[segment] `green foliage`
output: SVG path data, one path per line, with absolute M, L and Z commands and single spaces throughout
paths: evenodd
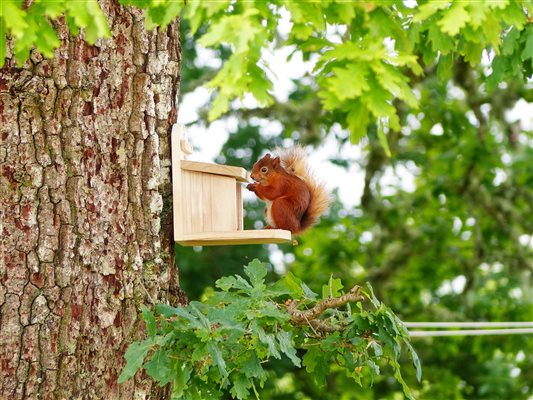
M 199 44 L 217 50 L 224 48 L 228 55 L 222 66 L 206 85 L 217 93 L 209 109 L 209 119 L 213 120 L 228 112 L 233 101 L 251 94 L 263 108 L 274 103 L 272 77 L 264 60 L 264 51 L 281 46 L 293 46 L 314 64 L 313 78 L 317 96 L 321 99 L 322 113 L 328 114 L 351 132 L 350 139 L 355 143 L 365 136 L 368 124 L 377 124 L 378 137 L 386 152 L 390 153 L 385 135 L 390 130 L 399 130 L 401 125 L 397 108 L 400 102 L 414 111 L 421 105 L 410 85 L 420 79 L 424 72 L 435 66 L 445 74 L 451 59 L 461 57 L 473 66 L 480 64 L 484 52 L 496 55 L 489 61 L 492 69 L 487 86 L 493 90 L 499 82 L 509 79 L 525 79 L 533 74 L 533 29 L 530 23 L 533 8 L 529 1 L 467 2 L 461 1 L 421 2 L 417 7 L 407 7 L 403 1 L 336 2 L 299 2 L 290 0 L 233 2 L 229 1 L 192 1 L 188 3 L 174 0 L 121 0 L 122 4 L 144 8 L 147 29 L 165 26 L 180 14 Z M 50 58 L 59 42 L 49 22 L 64 14 L 72 34 L 78 34 L 81 27 L 85 32 L 85 39 L 92 44 L 99 37 L 109 37 L 109 30 L 97 1 L 56 1 L 36 0 L 28 9 L 22 9 L 22 1 L 3 0 L 0 17 L 4 31 L 0 33 L 0 63 L 5 59 L 5 33 L 14 38 L 13 51 L 20 65 L 26 60 L 33 46 Z M 277 32 L 278 23 L 286 14 L 291 25 L 288 33 L 281 35 Z
M 0 5 L 0 68 L 3 64 L 6 56 L 6 34 L 14 39 L 12 51 L 20 66 L 29 58 L 30 50 L 34 47 L 46 57 L 52 57 L 54 51 L 59 45 L 59 40 L 51 22 L 64 15 L 70 31 L 75 35 L 79 34 L 81 28 L 85 31 L 84 40 L 93 45 L 98 38 L 109 37 L 110 33 L 105 17 L 96 0 L 81 0 L 77 1 L 59 0 L 35 0 L 30 7 L 23 9 L 21 0 L 1 0 Z
M 531 75 L 528 15 L 531 19 L 531 7 L 529 2 L 465 2 L 459 1 L 422 3 L 417 7 L 409 8 L 402 2 L 328 2 L 316 3 L 285 1 L 275 1 L 266 6 L 261 2 L 236 3 L 227 8 L 221 6 L 209 13 L 209 27 L 199 43 L 207 47 L 219 48 L 222 44 L 230 48 L 231 54 L 221 69 L 208 85 L 218 92 L 209 110 L 209 119 L 217 118 L 229 109 L 231 100 L 252 94 L 262 106 L 271 103 L 271 84 L 261 57 L 261 51 L 270 47 L 294 45 L 309 59 L 314 56 L 314 74 L 318 87 L 316 92 L 322 103 L 323 112 L 334 114 L 334 118 L 350 130 L 352 142 L 356 142 L 366 134 L 368 123 L 376 123 L 379 140 L 389 154 L 385 133 L 389 130 L 400 130 L 400 122 L 396 104 L 398 100 L 415 110 L 419 107 L 419 101 L 409 85 L 421 77 L 426 67 L 444 69 L 452 57 L 462 57 L 472 65 L 480 64 L 484 51 L 496 53 L 491 81 L 496 82 L 519 76 L 523 79 Z M 191 12 L 185 11 L 184 18 L 194 15 L 193 34 L 201 24 L 199 15 L 208 15 L 207 11 L 200 12 L 203 7 L 210 8 L 209 4 L 192 3 Z M 274 21 L 281 19 L 282 9 L 289 13 L 291 28 L 285 36 L 277 34 Z M 505 39 L 513 45 L 506 45 L 506 58 L 499 59 Z
M 184 5 L 184 1 L 178 1 L 174 0 L 170 1 L 152 0 L 120 0 L 121 3 L 125 5 L 132 5 L 146 10 L 145 17 L 146 29 L 151 30 L 160 26 L 165 27 L 177 17 L 181 11 Z
M 410 121 L 400 134 L 389 137 L 393 156 L 387 161 L 380 146 L 370 141 L 362 162 L 365 167 L 365 193 L 359 206 L 350 208 L 338 203 L 332 207 L 329 218 L 324 218 L 321 225 L 300 239 L 300 245 L 294 249 L 295 261 L 287 266 L 295 275 L 304 275 L 312 290 L 318 290 L 331 271 L 344 279 L 369 280 L 383 300 L 394 306 L 404 321 L 531 321 L 531 246 L 533 191 L 531 132 L 524 131 L 507 115 L 519 98 L 533 99 L 531 86 L 518 83 L 502 87 L 489 95 L 484 86 L 482 72 L 461 61 L 451 63 L 450 80 L 441 82 L 436 75 L 431 76 L 420 86 L 422 110 L 416 116 L 406 111 L 401 118 Z M 532 360 L 525 355 L 533 352 L 533 343 L 528 335 L 414 339 L 424 366 L 423 386 L 416 396 L 429 399 L 453 398 L 460 399 L 527 399 L 532 395 L 531 382 Z M 378 377 L 373 390 L 364 399 L 393 398 L 398 390 Z M 325 399 L 340 398 L 348 392 L 350 383 L 339 373 L 329 387 L 339 389 Z M 309 392 L 310 382 L 296 372 L 285 372 L 295 378 L 291 393 Z M 386 173 L 401 179 L 412 174 L 415 184 L 406 190 L 400 182 L 392 184 L 381 178 Z M 414 377 L 407 372 L 406 382 L 414 382 Z M 273 398 L 272 389 L 263 398 Z
M 370 281 L 378 294 L 404 321 L 531 321 L 531 242 L 533 203 L 532 134 L 530 125 L 517 121 L 517 106 L 527 113 L 533 102 L 533 85 L 504 73 L 490 86 L 497 58 L 516 71 L 528 64 L 512 61 L 520 58 L 527 40 L 528 24 L 504 32 L 505 41 L 500 53 L 478 65 L 450 51 L 435 64 L 426 66 L 423 75 L 408 83 L 420 102 L 417 113 L 401 102 L 394 102 L 402 127 L 398 132 L 383 125 L 392 157 L 387 158 L 379 142 L 377 126 L 368 124 L 369 135 L 362 140 L 355 159 L 340 152 L 330 161 L 338 166 L 363 170 L 365 177 L 355 174 L 341 183 L 341 190 L 354 186 L 363 186 L 362 199 L 350 199 L 355 206 L 336 201 L 318 226 L 299 238 L 299 246 L 279 246 L 285 256 L 277 257 L 276 270 L 286 270 L 305 279 L 310 291 L 321 293 L 332 272 L 345 283 Z M 412 339 L 425 369 L 422 384 L 417 386 L 413 369 L 402 369 L 402 376 L 419 399 L 529 399 L 533 394 L 531 385 L 533 366 L 533 343 L 528 335 Z M 309 76 L 302 76 L 286 100 L 263 109 L 233 109 L 231 113 L 240 123 L 231 134 L 218 161 L 247 167 L 267 150 L 296 141 L 321 148 L 322 140 L 327 140 L 326 148 L 330 147 L 332 135 L 341 146 L 351 135 L 334 124 L 339 120 L 321 112 L 316 100 L 316 87 L 309 88 Z M 264 365 L 268 378 L 264 386 L 256 388 L 261 399 L 388 400 L 402 398 L 402 387 L 385 374 L 371 378 L 368 371 L 361 371 L 361 376 L 374 383 L 371 389 L 364 386 L 353 392 L 353 379 L 334 367 L 330 368 L 326 389 L 317 386 L 314 377 L 284 358 Z M 209 276 L 194 283 L 209 293 L 212 260 L 209 247 L 194 253 L 196 263 L 188 266 L 189 258 L 177 257 L 181 268 L 192 268 Z M 247 227 L 252 228 L 264 218 L 253 202 L 244 206 L 248 214 Z M 448 35 L 437 35 L 437 49 L 454 45 Z M 244 250 L 237 246 L 218 250 L 226 257 Z M 418 47 L 418 60 L 433 42 L 427 38 Z M 267 122 L 274 121 L 282 127 L 275 135 Z M 321 171 L 321 165 L 313 165 L 322 179 L 333 179 Z M 239 261 L 230 261 L 224 268 L 236 269 Z M 436 24 L 428 30 L 441 28 Z
M 323 385 L 332 368 L 339 368 L 361 386 L 363 371 L 371 375 L 379 375 L 383 364 L 392 366 L 395 378 L 403 385 L 404 394 L 409 398 L 413 397 L 401 375 L 399 361 L 402 346 L 406 346 L 414 364 L 419 380 L 421 376 L 420 362 L 409 342 L 408 332 L 394 313 L 375 298 L 370 287 L 364 297 L 371 301 L 367 307 L 358 301 L 356 307 L 330 308 L 323 313 L 319 321 L 332 328 L 330 333 L 314 327 L 309 323 L 295 323 L 288 308 L 291 301 L 297 301 L 299 310 L 310 309 L 319 302 L 317 295 L 292 274 L 274 283 L 266 284 L 267 267 L 256 259 L 244 267 L 245 279 L 239 275 L 224 277 L 215 282 L 219 290 L 210 294 L 204 302 L 191 302 L 188 306 L 175 308 L 162 304 L 155 307 L 155 313 L 144 307 L 142 311 L 148 334 L 146 339 L 131 344 L 125 356 L 126 364 L 119 378 L 119 384 L 131 378 L 141 367 L 162 386 L 172 381 L 173 398 L 201 399 L 221 397 L 224 390 L 228 390 L 232 397 L 240 399 L 250 398 L 253 392 L 258 398 L 257 389 L 264 386 L 268 376 L 264 367 L 269 360 L 285 358 L 296 367 L 303 367 L 319 385 Z M 342 285 L 338 279 L 330 279 L 330 283 L 324 291 L 322 300 L 333 300 L 341 295 Z

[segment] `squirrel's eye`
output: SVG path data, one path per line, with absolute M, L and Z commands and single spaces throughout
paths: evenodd
M 268 168 L 264 166 L 264 167 L 261 168 L 261 172 L 264 173 L 266 173 L 268 170 Z

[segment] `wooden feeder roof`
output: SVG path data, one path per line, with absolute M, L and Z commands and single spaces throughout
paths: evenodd
M 207 173 L 212 174 L 225 176 L 232 177 L 241 182 L 249 182 L 249 174 L 244 168 L 224 165 L 193 161 L 183 160 L 181 163 L 181 168 L 184 170 Z

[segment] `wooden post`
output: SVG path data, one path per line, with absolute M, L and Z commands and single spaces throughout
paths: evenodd
M 171 135 L 171 145 L 172 167 L 173 210 L 174 241 L 183 236 L 183 209 L 181 188 L 182 186 L 181 161 L 184 156 L 182 150 L 182 140 L 186 141 L 185 134 L 185 129 L 183 124 L 174 124 Z

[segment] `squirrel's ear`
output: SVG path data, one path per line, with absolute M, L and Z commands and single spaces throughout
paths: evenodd
M 273 166 L 276 167 L 280 165 L 280 157 L 278 156 L 279 157 L 275 157 L 272 161 Z
M 271 157 L 271 156 L 268 152 L 263 158 L 266 160 L 270 159 Z

